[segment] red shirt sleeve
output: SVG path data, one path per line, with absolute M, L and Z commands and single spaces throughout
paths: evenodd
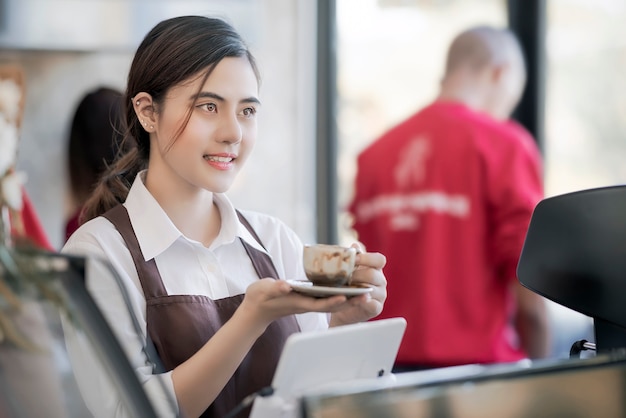
M 491 161 L 491 175 L 492 183 L 488 193 L 492 220 L 491 230 L 493 234 L 493 255 L 503 275 L 508 279 L 515 279 L 517 266 L 532 213 L 535 207 L 544 196 L 543 185 L 543 177 L 541 157 L 535 142 L 529 133 L 521 127 L 511 122 L 505 125 L 508 134 L 503 147 Z
M 50 251 L 55 251 L 54 247 L 51 245 L 38 216 L 25 190 L 23 193 L 23 206 L 21 214 L 27 238 L 31 239 L 34 245 L 43 249 Z

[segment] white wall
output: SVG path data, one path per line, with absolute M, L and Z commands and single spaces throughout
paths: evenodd
M 258 141 L 252 158 L 229 194 L 238 207 L 262 211 L 277 216 L 293 227 L 304 241 L 313 241 L 315 234 L 314 143 L 315 139 L 315 18 L 316 2 L 307 0 L 178 1 L 174 0 L 90 0 L 94 5 L 110 1 L 121 15 L 116 24 L 108 14 L 107 23 L 129 34 L 123 39 L 102 34 L 106 47 L 94 49 L 100 24 L 101 15 L 76 15 L 74 6 L 77 0 L 45 0 L 45 5 L 56 4 L 44 10 L 57 15 L 39 16 L 28 14 L 22 19 L 36 20 L 38 25 L 52 24 L 60 13 L 67 22 L 82 21 L 76 34 L 63 34 L 66 39 L 46 46 L 44 41 L 58 35 L 58 27 L 46 31 L 45 26 L 31 36 L 13 29 L 0 35 L 0 61 L 19 63 L 25 70 L 28 88 L 18 164 L 18 168 L 28 174 L 27 189 L 54 246 L 62 246 L 67 189 L 66 150 L 70 119 L 80 97 L 88 90 L 102 84 L 123 89 L 132 54 L 141 37 L 158 21 L 167 17 L 190 13 L 220 16 L 230 21 L 247 40 L 259 63 L 262 74 L 261 99 L 263 103 Z M 63 48 L 63 44 L 84 32 L 90 42 Z M 40 3 L 44 0 L 17 0 L 26 3 Z M 24 24 L 22 29 L 33 31 L 34 25 Z M 31 43 L 18 45 L 17 40 L 30 39 Z M 92 25 L 85 24 L 84 19 L 93 19 Z M 7 4 L 15 6 L 15 0 L 9 0 Z

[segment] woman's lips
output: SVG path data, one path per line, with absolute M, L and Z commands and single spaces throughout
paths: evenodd
M 217 169 L 222 170 L 227 170 L 232 168 L 235 157 L 228 155 L 204 155 L 204 159 L 208 162 L 208 164 Z

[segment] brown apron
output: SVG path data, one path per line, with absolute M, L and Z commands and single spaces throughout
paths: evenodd
M 234 313 L 243 300 L 243 294 L 216 300 L 200 295 L 168 295 L 165 289 L 154 259 L 144 260 L 126 209 L 120 204 L 102 215 L 110 220 L 123 237 L 134 261 L 146 300 L 146 319 L 148 336 L 153 342 L 166 371 L 172 370 L 196 353 Z M 293 314 L 273 322 L 257 340 L 225 387 L 208 409 L 203 413 L 202 417 L 222 417 L 234 408 L 248 395 L 270 384 L 286 338 L 293 333 L 301 331 Z M 240 239 L 260 279 L 270 277 L 278 279 L 278 274 L 269 256 Z M 244 217 L 237 211 L 240 221 L 263 247 L 259 237 Z M 251 412 L 249 407 L 238 416 L 247 416 Z

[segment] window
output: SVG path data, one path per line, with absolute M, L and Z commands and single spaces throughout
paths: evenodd
M 552 0 L 546 3 L 548 8 L 547 41 L 546 117 L 545 166 L 546 195 L 554 195 L 585 189 L 626 183 L 626 60 L 626 4 L 621 0 Z

